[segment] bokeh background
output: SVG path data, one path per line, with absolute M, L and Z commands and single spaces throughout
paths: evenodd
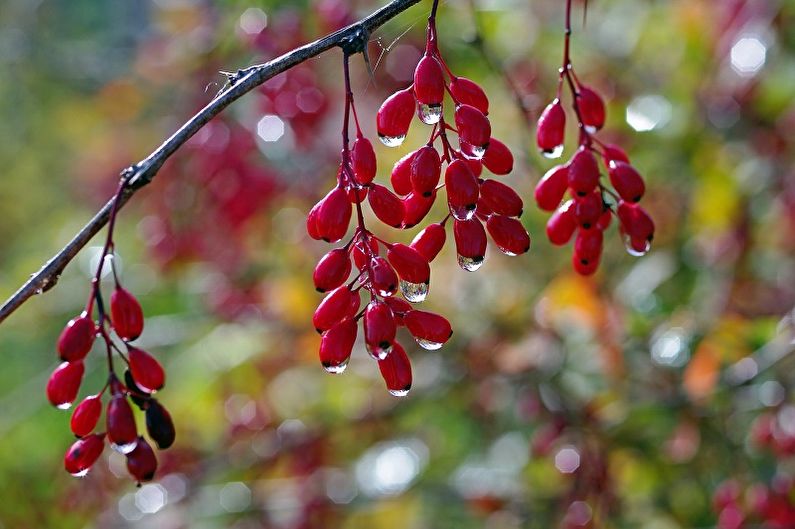
M 449 248 L 435 261 L 428 306 L 450 318 L 456 334 L 440 352 L 410 347 L 416 382 L 408 398 L 397 399 L 386 393 L 376 367 L 359 345 L 344 375 L 326 375 L 315 357 L 319 339 L 310 322 L 318 299 L 310 272 L 328 246 L 305 236 L 304 216 L 336 176 L 343 97 L 340 52 L 333 50 L 280 76 L 240 101 L 198 134 L 120 214 L 116 241 L 125 285 L 140 298 L 148 318 L 140 344 L 166 364 L 169 383 L 159 396 L 177 422 L 177 444 L 161 456 L 158 480 L 137 489 L 109 449 L 87 478 L 74 479 L 62 470 L 62 455 L 72 441 L 67 414 L 47 405 L 43 387 L 56 362 L 54 344 L 63 324 L 82 308 L 100 237 L 67 268 L 56 289 L 32 299 L 0 327 L 0 525 L 3 529 L 108 527 L 209 528 L 476 528 L 621 527 L 645 529 L 795 527 L 791 502 L 795 422 L 791 391 L 795 285 L 795 144 L 795 1 L 592 0 L 584 28 L 581 3 L 575 3 L 573 61 L 581 79 L 607 95 L 609 116 L 602 138 L 622 144 L 649 182 L 646 205 L 659 226 L 652 251 L 642 259 L 628 256 L 613 226 L 600 270 L 594 278 L 580 278 L 571 271 L 570 249 L 553 248 L 543 235 L 547 215 L 532 207 L 532 188 L 551 162 L 538 156 L 532 144 L 533 119 L 554 94 L 562 49 L 563 2 L 556 0 L 451 0 L 441 5 L 439 27 L 443 52 L 453 70 L 481 82 L 491 96 L 493 133 L 513 148 L 518 164 L 509 179 L 527 200 L 524 221 L 534 240 L 530 254 L 512 259 L 491 251 L 483 268 L 474 274 L 459 269 Z M 5 298 L 74 234 L 114 191 L 119 170 L 146 155 L 222 87 L 219 72 L 261 62 L 356 19 L 383 3 L 374 1 L 154 0 L 123 2 L 84 0 L 4 0 L 0 5 L 0 293 Z M 386 95 L 409 81 L 422 45 L 427 0 L 372 34 L 373 82 L 359 59 L 354 61 L 354 89 L 366 135 L 375 138 L 374 111 Z M 401 149 L 379 148 L 379 179 L 424 134 L 414 133 Z M 101 354 L 90 355 L 82 394 L 97 391 L 105 376 Z M 522 113 L 504 76 L 516 87 L 527 114 Z M 415 233 L 386 232 L 391 239 L 409 240 Z M 712 505 L 716 489 L 732 501 Z

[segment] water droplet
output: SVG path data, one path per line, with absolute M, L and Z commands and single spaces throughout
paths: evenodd
M 462 207 L 455 207 L 451 206 L 450 211 L 452 215 L 456 220 L 463 221 L 469 220 L 473 218 L 476 212 L 476 208 L 471 208 L 466 206 Z
M 486 146 L 481 146 L 469 145 L 469 152 L 464 153 L 465 157 L 472 159 L 476 159 L 478 160 L 482 159 L 486 151 Z
M 61 410 L 65 410 L 70 409 L 73 403 L 71 402 L 66 402 L 57 405 L 56 408 Z
M 421 303 L 426 299 L 429 289 L 429 283 L 413 283 L 402 280 L 400 282 L 400 288 L 403 295 L 406 300 L 412 303 Z
M 377 287 L 376 291 L 380 297 L 391 297 L 395 292 L 394 290 L 390 290 L 378 289 Z
M 481 256 L 475 257 L 466 257 L 458 254 L 458 264 L 463 270 L 473 272 L 479 269 L 483 264 L 485 258 Z
M 71 473 L 72 476 L 80 478 L 84 477 L 88 474 L 89 470 L 88 468 L 85 469 L 75 473 Z
M 334 374 L 339 374 L 343 373 L 346 369 L 350 358 L 346 358 L 342 363 L 335 365 L 323 365 L 324 369 L 329 373 Z
M 630 236 L 624 233 L 623 238 L 625 247 L 627 252 L 631 255 L 637 257 L 643 256 L 647 254 L 651 247 L 651 242 L 647 240 L 645 242 L 645 246 L 641 249 L 635 247 Z
M 504 254 L 508 256 L 517 256 L 518 254 L 511 251 L 505 248 L 499 247 L 498 245 L 499 250 Z
M 36 295 L 40 295 L 44 293 L 44 289 L 43 288 L 39 288 L 35 290 L 34 294 Z
M 137 439 L 131 443 L 123 444 L 119 444 L 111 443 L 110 445 L 113 450 L 124 455 L 131 453 L 137 445 Z
M 565 145 L 561 144 L 550 150 L 543 150 L 542 153 L 543 156 L 549 159 L 554 159 L 559 158 L 563 155 L 564 146 Z
M 392 136 L 387 136 L 379 135 L 379 139 L 385 146 L 390 147 L 397 147 L 401 145 L 405 139 L 406 135 Z
M 427 350 L 436 350 L 440 349 L 443 345 L 443 343 L 437 342 L 432 341 L 420 338 L 415 338 L 415 340 L 419 346 Z
M 430 125 L 436 124 L 440 121 L 442 113 L 442 104 L 420 104 L 418 110 L 419 117 L 423 123 Z
M 410 388 L 406 388 L 398 390 L 394 389 L 388 389 L 389 393 L 397 397 L 404 397 L 408 395 Z
M 585 125 L 584 127 L 587 133 L 588 132 L 590 134 L 594 134 L 599 131 L 598 130 L 595 126 L 591 125 Z
M 367 345 L 367 349 L 370 356 L 377 360 L 384 360 L 393 349 L 392 344 L 390 346 L 385 348 L 379 347 L 372 347 L 369 345 Z

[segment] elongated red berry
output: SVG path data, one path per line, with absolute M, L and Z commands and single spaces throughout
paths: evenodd
M 540 209 L 547 211 L 553 211 L 559 206 L 568 188 L 568 166 L 564 165 L 558 165 L 548 170 L 536 185 L 534 196 L 537 204 Z
M 93 432 L 99 420 L 102 410 L 102 404 L 100 395 L 92 395 L 87 397 L 77 406 L 76 406 L 71 418 L 70 425 L 72 432 L 78 437 L 85 437 Z
M 605 121 L 605 106 L 601 97 L 593 90 L 585 86 L 581 86 L 578 91 L 577 96 L 577 103 L 582 121 L 584 125 L 594 131 L 602 128 Z
M 384 297 L 393 295 L 397 291 L 399 279 L 396 272 L 386 259 L 380 256 L 376 256 L 370 260 L 370 279 L 373 286 L 379 295 Z
M 391 352 L 386 357 L 378 362 L 380 372 L 386 384 L 388 390 L 392 395 L 401 397 L 407 395 L 412 385 L 412 374 L 410 361 L 405 351 L 399 342 L 394 342 Z
M 64 464 L 65 470 L 74 476 L 79 477 L 85 476 L 93 465 L 99 458 L 104 448 L 104 442 L 105 434 L 101 433 L 87 436 L 74 442 L 67 451 L 64 457 Z
M 579 229 L 576 236 L 574 246 L 574 253 L 584 266 L 588 265 L 591 261 L 598 261 L 602 253 L 603 241 L 603 231 L 596 229 Z
M 433 193 L 440 180 L 441 172 L 441 162 L 439 154 L 433 146 L 427 145 L 417 151 L 411 165 L 410 178 L 413 191 L 425 197 L 430 197 Z
M 351 152 L 351 160 L 354 177 L 359 184 L 368 184 L 374 179 L 377 171 L 377 162 L 375 152 L 372 144 L 369 139 L 362 136 L 358 136 L 353 145 Z
M 430 277 L 430 267 L 426 258 L 415 249 L 407 245 L 400 243 L 395 243 L 388 249 L 387 258 L 401 279 L 409 283 L 422 284 L 428 284 Z
M 602 195 L 597 189 L 584 196 L 578 196 L 574 198 L 574 211 L 577 222 L 583 228 L 588 229 L 596 225 L 600 218 L 604 210 Z
M 153 478 L 157 469 L 157 460 L 154 451 L 148 443 L 143 437 L 138 437 L 134 450 L 127 454 L 127 469 L 131 476 L 139 483 L 151 481 Z
M 439 223 L 434 223 L 427 226 L 415 236 L 410 245 L 413 248 L 418 252 L 430 263 L 439 253 L 445 244 L 446 238 L 446 231 L 443 225 Z
M 566 118 L 564 109 L 559 99 L 555 99 L 545 108 L 538 120 L 536 137 L 538 148 L 546 155 L 550 157 L 558 157 L 562 151 L 565 132 L 565 124 Z
M 59 336 L 57 343 L 57 348 L 60 358 L 65 361 L 71 361 L 82 360 L 90 351 L 96 336 L 96 328 L 94 323 L 84 310 L 81 315 L 70 320 Z
M 412 192 L 402 199 L 404 210 L 403 222 L 401 227 L 405 229 L 410 228 L 414 226 L 423 220 L 430 210 L 434 203 L 436 198 L 436 191 L 429 197 L 425 197 L 419 194 Z
M 343 187 L 334 187 L 324 198 L 321 202 L 316 217 L 316 226 L 317 232 L 325 242 L 336 242 L 343 238 L 348 229 L 349 224 L 352 213 L 352 206 Z
M 306 226 L 307 232 L 310 237 L 315 240 L 321 240 L 322 237 L 318 230 L 317 222 L 317 218 L 320 207 L 322 204 L 322 200 L 313 206 L 307 215 Z
M 632 237 L 645 240 L 652 240 L 655 228 L 653 220 L 641 206 L 623 201 L 620 201 L 617 208 L 617 213 L 624 231 Z
M 440 64 L 438 60 L 430 54 L 426 53 L 420 60 L 415 68 L 414 77 L 414 92 L 417 102 L 421 105 L 420 109 L 421 119 L 426 123 L 432 124 L 438 121 L 438 113 L 435 122 L 434 120 L 422 117 L 423 111 L 423 106 L 436 112 L 440 109 L 444 97 L 445 89 L 444 75 Z
M 469 144 L 475 148 L 480 156 L 484 155 L 489 143 L 491 136 L 491 129 L 489 120 L 482 112 L 473 106 L 466 104 L 460 104 L 456 107 L 454 116 L 456 126 L 460 140 Z
M 603 160 L 605 165 L 609 167 L 611 161 L 630 163 L 629 157 L 623 149 L 617 145 L 613 144 L 608 144 L 603 146 Z
M 480 220 L 476 218 L 468 220 L 461 220 L 455 219 L 454 224 L 454 236 L 459 265 L 465 270 L 470 271 L 475 271 L 481 266 L 485 258 L 487 243 L 486 232 Z
M 326 331 L 338 322 L 342 320 L 347 314 L 352 302 L 353 293 L 349 290 L 347 286 L 343 285 L 329 292 L 320 303 L 313 316 L 313 325 L 318 332 Z
M 488 232 L 500 250 L 507 255 L 513 256 L 525 253 L 530 249 L 530 236 L 522 224 L 518 219 L 512 217 L 501 215 L 492 215 L 486 222 L 486 227 Z
M 418 310 L 414 310 L 405 314 L 403 320 L 406 327 L 421 347 L 430 350 L 435 350 L 440 348 L 451 337 L 453 332 L 449 321 L 443 317 L 434 313 Z
M 476 209 L 479 196 L 480 188 L 477 178 L 473 175 L 467 163 L 463 159 L 458 159 L 449 164 L 445 172 L 445 185 L 447 192 L 450 209 L 454 217 L 458 219 L 464 219 L 470 217 L 472 212 Z
M 613 212 L 609 208 L 605 208 L 598 221 L 597 222 L 596 227 L 600 230 L 605 231 L 610 225 L 612 220 Z
M 147 393 L 153 393 L 159 390 L 164 386 L 165 380 L 165 373 L 160 363 L 150 354 L 140 349 L 131 346 L 128 351 L 128 355 L 130 370 L 134 380 L 140 389 Z
M 403 221 L 404 215 L 403 203 L 399 197 L 393 193 L 386 187 L 379 184 L 371 184 L 368 199 L 373 212 L 377 218 L 389 226 L 396 227 L 400 227 Z
M 645 191 L 645 185 L 641 176 L 633 166 L 625 162 L 620 161 L 614 162 L 609 163 L 608 172 L 611 183 L 621 198 L 628 202 L 638 202 L 642 197 Z
M 352 266 L 350 257 L 346 249 L 342 248 L 337 248 L 330 251 L 320 259 L 313 273 L 313 280 L 317 291 L 322 293 L 333 289 L 343 284 L 350 274 Z
M 164 406 L 160 402 L 155 399 L 149 399 L 145 411 L 145 419 L 147 432 L 150 438 L 155 442 L 159 449 L 163 450 L 168 448 L 174 444 L 176 434 L 174 425 L 170 414 Z
M 558 208 L 549 219 L 546 226 L 547 237 L 553 245 L 564 245 L 568 243 L 577 227 L 577 222 L 574 210 L 574 202 L 569 200 Z
M 379 109 L 377 115 L 377 127 L 379 138 L 385 145 L 392 147 L 400 145 L 405 138 L 414 115 L 415 107 L 415 99 L 413 91 L 411 87 L 396 92 L 386 99 Z
M 479 177 L 482 173 L 483 168 L 483 164 L 481 160 L 469 158 L 463 158 L 476 178 Z
M 471 105 L 477 109 L 485 115 L 488 115 L 489 102 L 484 90 L 476 83 L 467 78 L 461 77 L 454 77 L 450 83 L 449 88 L 456 102 Z
M 584 260 L 579 256 L 575 252 L 572 255 L 572 263 L 573 267 L 578 274 L 585 276 L 589 276 L 595 273 L 598 268 L 599 264 L 599 259 L 589 260 Z
M 351 204 L 362 203 L 366 198 L 368 194 L 368 188 L 360 186 L 357 184 L 352 185 L 346 185 L 345 188 L 346 194 Z
M 106 425 L 108 438 L 113 449 L 123 454 L 127 454 L 134 449 L 137 438 L 137 429 L 135 420 L 132 409 L 124 394 L 120 394 L 113 395 L 106 409 Z
M 511 217 L 521 216 L 523 209 L 523 202 L 520 196 L 509 186 L 496 180 L 490 179 L 485 179 L 480 186 L 480 199 L 487 204 L 490 210 L 494 213 Z
M 354 263 L 359 270 L 361 270 L 368 264 L 371 257 L 379 254 L 379 246 L 377 240 L 371 236 L 367 236 L 366 243 L 362 237 L 364 236 L 359 236 L 354 244 L 352 252 Z
M 598 186 L 599 180 L 599 170 L 597 162 L 592 152 L 587 147 L 581 147 L 574 155 L 569 163 L 568 172 L 568 184 L 572 192 L 580 196 L 584 196 L 591 192 Z
M 404 196 L 411 192 L 413 189 L 411 179 L 411 169 L 413 161 L 418 151 L 412 151 L 397 161 L 393 167 L 390 180 L 393 189 L 396 194 Z
M 354 344 L 356 339 L 358 328 L 356 321 L 350 318 L 346 318 L 336 324 L 327 331 L 323 333 L 319 350 L 319 356 L 321 363 L 325 370 L 331 373 L 340 373 L 344 371 L 349 361 Z
M 128 340 L 133 340 L 139 337 L 143 329 L 144 323 L 144 318 L 142 309 L 136 298 L 127 290 L 119 286 L 117 286 L 111 296 L 110 304 L 111 306 L 111 321 L 116 334 L 123 339 Z
M 381 301 L 375 300 L 368 304 L 365 310 L 363 324 L 365 343 L 371 355 L 378 359 L 382 359 L 392 351 L 392 346 L 396 333 L 396 323 L 391 308 Z
M 60 409 L 68 409 L 76 399 L 85 369 L 82 361 L 79 360 L 74 362 L 63 362 L 54 370 L 49 379 L 46 388 L 47 397 L 50 403 Z
M 393 296 L 382 299 L 390 308 L 391 308 L 397 325 L 400 326 L 404 325 L 403 317 L 414 309 L 407 301 L 398 297 Z
M 513 168 L 514 160 L 513 156 L 509 148 L 502 142 L 492 137 L 489 142 L 489 145 L 481 160 L 483 165 L 491 172 L 496 175 L 505 175 L 511 172 Z

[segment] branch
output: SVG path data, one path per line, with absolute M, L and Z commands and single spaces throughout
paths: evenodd
M 121 175 L 127 182 L 117 207 L 122 208 L 136 192 L 151 182 L 166 160 L 212 119 L 232 103 L 269 79 L 291 68 L 332 48 L 339 46 L 346 48 L 353 42 L 364 40 L 365 45 L 370 33 L 421 0 L 392 0 L 389 4 L 361 20 L 320 39 L 295 49 L 268 62 L 243 69 L 233 74 L 227 74 L 228 86 L 146 158 L 124 170 Z M 0 323 L 4 320 L 34 294 L 46 292 L 55 286 L 62 272 L 84 246 L 108 223 L 114 200 L 110 199 L 94 216 L 60 251 L 47 261 L 45 265 L 17 290 L 0 308 Z

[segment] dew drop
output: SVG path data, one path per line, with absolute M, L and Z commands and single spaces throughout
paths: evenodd
M 482 266 L 484 261 L 484 257 L 466 257 L 458 254 L 458 264 L 463 270 L 473 272 L 478 270 Z
M 71 473 L 72 476 L 79 478 L 85 477 L 88 474 L 89 470 L 88 468 L 87 468 L 75 473 Z
M 643 249 L 638 249 L 633 246 L 631 238 L 628 235 L 624 234 L 623 237 L 625 247 L 627 252 L 631 255 L 637 257 L 643 256 L 647 254 L 651 247 L 651 242 L 647 240 Z
M 395 292 L 394 290 L 390 290 L 380 289 L 377 288 L 376 290 L 379 296 L 384 297 L 389 297 L 393 296 Z
M 403 295 L 406 300 L 412 303 L 421 303 L 426 299 L 429 289 L 429 283 L 413 283 L 402 280 L 400 282 L 400 288 Z
M 504 254 L 511 257 L 515 256 L 519 255 L 505 248 L 499 247 L 498 245 L 499 250 Z
M 436 350 L 440 349 L 443 345 L 443 343 L 437 342 L 432 341 L 420 338 L 415 338 L 415 340 L 419 346 L 427 350 Z
M 559 158 L 563 155 L 564 146 L 565 145 L 561 144 L 550 150 L 543 150 L 542 153 L 543 156 L 549 159 L 554 159 Z
M 397 397 L 404 397 L 408 395 L 410 388 L 406 388 L 404 389 L 388 389 L 389 393 Z
M 393 348 L 391 344 L 388 348 L 376 347 L 372 347 L 368 345 L 367 349 L 370 356 L 377 360 L 384 360 L 391 352 Z
M 418 115 L 421 121 L 426 124 L 431 125 L 438 123 L 440 121 L 442 113 L 442 104 L 420 104 L 418 108 Z
M 131 453 L 135 449 L 137 445 L 137 439 L 131 443 L 121 444 L 111 443 L 110 445 L 113 450 L 124 455 Z
M 57 405 L 56 408 L 61 410 L 65 410 L 70 409 L 73 403 L 71 402 L 66 402 Z
M 453 217 L 457 220 L 462 221 L 466 221 L 471 219 L 475 216 L 476 208 L 469 208 L 465 206 L 459 207 L 450 206 L 450 211 Z
M 598 130 L 595 126 L 591 125 L 585 125 L 584 127 L 587 133 L 588 132 L 590 134 L 594 134 L 599 131 Z
M 379 135 L 379 139 L 385 146 L 390 147 L 397 147 L 401 145 L 405 139 L 406 135 L 391 136 L 387 136 Z
M 342 363 L 335 365 L 323 365 L 326 372 L 333 374 L 339 374 L 343 373 L 346 369 L 349 362 L 349 358 L 346 358 Z
M 464 155 L 468 158 L 478 160 L 482 159 L 485 154 L 486 150 L 486 146 L 480 146 L 471 145 L 468 153 Z

